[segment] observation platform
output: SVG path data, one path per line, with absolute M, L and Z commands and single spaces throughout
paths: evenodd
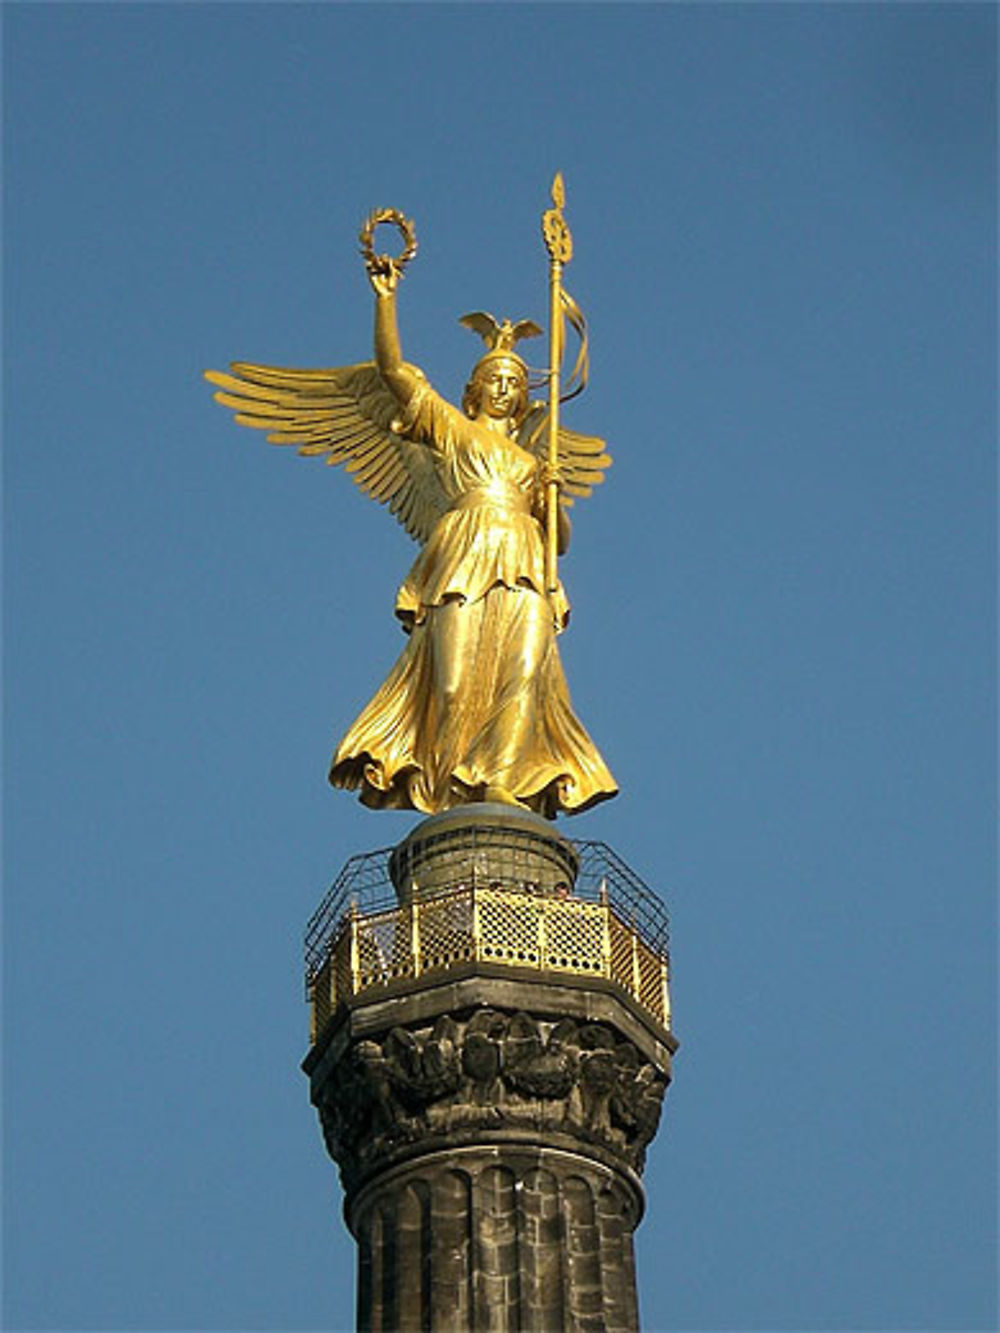
M 398 846 L 354 856 L 347 862 L 306 929 L 306 989 L 311 1008 L 311 1045 L 319 1046 L 338 1011 L 409 992 L 414 988 L 484 972 L 496 978 L 562 982 L 618 992 L 641 1021 L 660 1030 L 671 1047 L 669 920 L 662 902 L 604 842 L 566 840 L 550 822 L 517 807 L 484 803 L 465 806 L 425 820 Z

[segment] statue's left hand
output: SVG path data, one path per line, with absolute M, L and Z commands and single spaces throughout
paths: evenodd
M 542 487 L 547 488 L 552 482 L 561 487 L 563 479 L 561 470 L 557 464 L 553 464 L 546 459 L 538 461 L 538 478 Z

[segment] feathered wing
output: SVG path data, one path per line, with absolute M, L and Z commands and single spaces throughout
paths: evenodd
M 613 463 L 603 439 L 569 430 L 560 423 L 557 430 L 558 452 L 558 464 L 562 479 L 560 501 L 567 506 L 572 505 L 575 497 L 585 497 L 590 495 L 594 486 L 603 482 L 605 470 Z M 544 402 L 534 402 L 518 430 L 518 442 L 541 459 L 547 458 L 549 408 Z
M 220 390 L 214 395 L 217 401 L 234 411 L 237 423 L 267 431 L 270 443 L 295 446 L 302 456 L 323 456 L 329 465 L 343 464 L 354 482 L 368 495 L 387 506 L 412 537 L 424 544 L 446 505 L 429 451 L 392 429 L 401 407 L 373 362 L 328 369 L 292 369 L 234 362 L 228 372 L 205 371 L 205 377 Z

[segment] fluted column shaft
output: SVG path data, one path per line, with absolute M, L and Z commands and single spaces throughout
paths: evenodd
M 631 1333 L 639 1327 L 631 1239 L 641 1206 L 635 1185 L 613 1170 L 570 1152 L 500 1147 L 439 1153 L 417 1160 L 374 1180 L 355 1200 L 349 1217 L 359 1245 L 358 1330 L 362 1333 Z

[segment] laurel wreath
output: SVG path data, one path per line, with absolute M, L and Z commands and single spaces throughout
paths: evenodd
M 390 267 L 400 276 L 405 266 L 418 251 L 414 222 L 397 209 L 385 208 L 372 210 L 359 232 L 359 239 L 366 266 L 370 272 L 383 272 Z M 397 227 L 405 247 L 398 255 L 376 254 L 373 245 L 373 239 L 376 228 L 384 223 Z

